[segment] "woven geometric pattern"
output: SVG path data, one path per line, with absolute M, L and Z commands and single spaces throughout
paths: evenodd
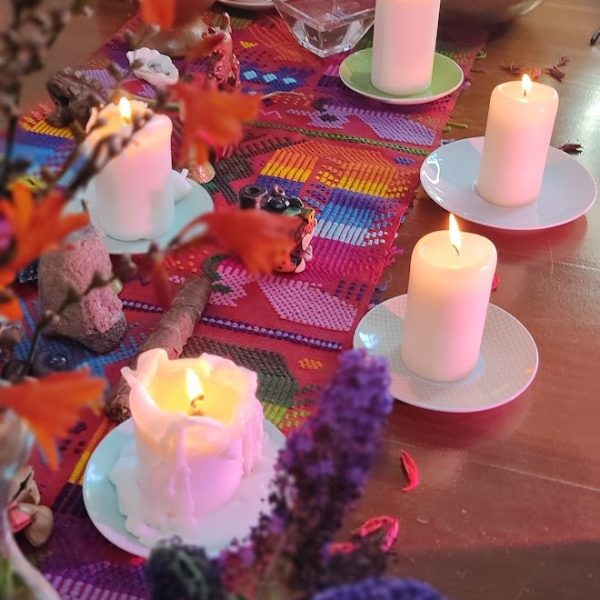
M 219 275 L 221 287 L 214 294 L 185 350 L 187 357 L 209 352 L 231 357 L 234 361 L 257 371 L 265 416 L 285 432 L 297 426 L 309 415 L 322 386 L 329 380 L 341 351 L 351 347 L 353 329 L 367 309 L 384 268 L 393 260 L 395 235 L 412 200 L 422 160 L 441 142 L 442 132 L 459 93 L 434 103 L 413 107 L 395 107 L 367 100 L 345 88 L 338 79 L 338 68 L 345 54 L 321 60 L 299 46 L 274 10 L 250 19 L 247 13 L 232 14 L 234 49 L 240 60 L 242 84 L 249 93 L 274 94 L 263 102 L 258 119 L 246 126 L 244 139 L 233 155 L 216 164 L 216 178 L 206 186 L 219 210 L 237 201 L 237 192 L 250 182 L 282 186 L 288 194 L 298 195 L 316 211 L 319 224 L 313 243 L 314 257 L 303 273 L 255 280 L 232 258 L 202 266 L 208 255 L 203 251 L 180 252 L 166 261 L 174 288 L 192 274 L 206 270 Z M 60 472 L 51 474 L 44 465 L 36 465 L 45 503 L 55 503 L 56 530 L 50 544 L 33 558 L 66 599 L 148 598 L 140 560 L 116 549 L 95 530 L 83 509 L 80 482 L 91 451 L 113 426 L 100 415 L 86 414 L 61 445 L 63 460 Z M 86 363 L 115 383 L 121 367 L 132 359 L 160 318 L 162 310 L 148 282 L 129 281 L 121 294 L 129 328 L 118 350 L 100 357 L 64 341 L 44 341 L 44 347 L 68 352 L 71 367 Z M 49 127 L 43 119 L 52 108 L 46 103 L 22 119 L 17 154 L 35 158 L 31 176 L 36 178 L 42 165 L 58 166 L 74 144 L 68 131 Z M 140 26 L 134 19 L 82 67 L 99 82 L 108 81 L 104 67 L 107 57 L 126 67 L 124 30 Z M 483 39 L 446 41 L 442 50 L 459 62 L 467 75 Z M 39 311 L 33 286 L 22 287 L 27 328 L 31 329 Z M 124 86 L 133 93 L 151 98 L 152 88 L 131 77 Z M 181 142 L 181 124 L 175 119 L 172 145 L 176 154 Z M 26 341 L 17 349 L 22 357 L 29 349 Z

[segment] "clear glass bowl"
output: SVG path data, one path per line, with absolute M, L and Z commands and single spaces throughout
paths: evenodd
M 375 8 L 375 0 L 273 0 L 274 5 L 296 39 L 302 46 L 320 57 L 325 57 L 351 49 L 355 46 L 370 28 L 374 22 Z

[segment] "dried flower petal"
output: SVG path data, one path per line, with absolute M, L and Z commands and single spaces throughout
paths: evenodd
M 500 278 L 498 273 L 495 273 L 492 284 L 492 291 L 496 291 L 499 287 L 500 283 Z
M 12 533 L 18 533 L 24 529 L 31 523 L 33 519 L 32 515 L 26 513 L 22 511 L 19 507 L 17 503 L 13 503 L 8 510 L 8 517 Z
M 58 438 L 65 436 L 82 407 L 96 405 L 100 402 L 105 384 L 103 379 L 90 376 L 86 369 L 72 372 L 52 373 L 41 379 L 27 379 L 2 389 L 2 405 L 11 409 L 27 422 L 49 462 L 51 468 L 55 469 L 58 465 L 58 454 L 55 442 Z
M 388 552 L 396 541 L 399 531 L 399 519 L 387 516 L 381 516 L 369 519 L 353 532 L 353 535 L 356 535 L 360 537 L 366 537 L 371 535 L 384 529 L 384 531 L 380 547 L 383 552 Z
M 402 467 L 408 479 L 408 484 L 401 490 L 407 492 L 413 490 L 419 485 L 420 477 L 418 467 L 413 457 L 407 452 L 403 450 L 401 453 L 401 461 Z
M 352 542 L 340 542 L 338 543 L 334 543 L 330 544 L 328 549 L 330 555 L 341 554 L 350 554 L 354 552 L 358 549 L 358 545 Z
M 566 153 L 571 154 L 578 154 L 582 152 L 583 151 L 583 147 L 581 144 L 577 143 L 566 143 L 560 146 L 559 145 L 559 149 Z

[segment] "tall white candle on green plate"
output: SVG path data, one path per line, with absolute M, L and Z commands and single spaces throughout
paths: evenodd
M 554 88 L 531 81 L 526 74 L 522 81 L 503 83 L 495 88 L 491 97 L 480 170 L 477 187 L 481 198 L 493 204 L 510 207 L 525 205 L 534 202 L 540 193 L 548 153 L 559 102 L 558 94 Z
M 409 95 L 421 92 L 430 87 L 432 79 L 440 6 L 440 0 L 376 0 L 373 49 L 372 58 L 371 81 L 374 87 L 389 94 L 398 95 Z
M 497 258 L 496 248 L 488 238 L 475 234 L 460 232 L 453 215 L 450 215 L 450 231 L 439 231 L 428 234 L 419 240 L 412 254 L 401 356 L 406 366 L 417 375 L 434 381 L 447 382 L 459 380 L 469 375 L 476 365 L 479 357 Z

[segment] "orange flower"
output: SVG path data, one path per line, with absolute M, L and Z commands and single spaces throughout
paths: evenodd
M 299 226 L 299 218 L 275 214 L 260 210 L 234 210 L 216 213 L 208 213 L 191 222 L 179 235 L 184 240 L 188 231 L 193 230 L 200 222 L 209 228 L 203 235 L 190 243 L 209 240 L 213 242 L 224 252 L 236 255 L 252 274 L 270 274 L 277 267 L 296 245 L 294 236 Z
M 162 30 L 172 28 L 175 18 L 176 6 L 176 0 L 140 0 L 140 11 L 143 22 L 148 25 L 158 25 Z
M 238 143 L 242 137 L 242 122 L 255 118 L 262 98 L 257 95 L 248 95 L 238 91 L 224 92 L 211 87 L 211 81 L 198 78 L 191 83 L 179 82 L 172 87 L 181 101 L 184 128 L 181 153 L 181 159 L 184 164 L 190 157 L 194 157 L 198 164 L 203 164 L 208 158 L 208 148 L 225 146 Z
M 42 254 L 46 250 L 57 244 L 71 232 L 87 225 L 89 219 L 86 213 L 61 216 L 61 212 L 67 200 L 65 196 L 54 191 L 37 203 L 28 187 L 24 183 L 16 182 L 12 190 L 12 201 L 5 198 L 0 199 L 0 219 L 8 222 L 12 238 L 12 250 L 4 253 L 6 257 L 5 261 L 0 263 L 0 313 L 14 318 L 16 305 L 13 297 L 8 294 L 6 287 L 14 280 L 16 273 Z
M 0 404 L 13 410 L 27 423 L 48 460 L 50 467 L 54 470 L 58 465 L 59 457 L 55 441 L 67 435 L 69 427 L 73 425 L 80 410 L 85 406 L 99 406 L 105 384 L 103 379 L 90 376 L 86 369 L 65 373 L 53 373 L 41 379 L 27 379 L 17 384 L 1 388 L 0 395 Z

